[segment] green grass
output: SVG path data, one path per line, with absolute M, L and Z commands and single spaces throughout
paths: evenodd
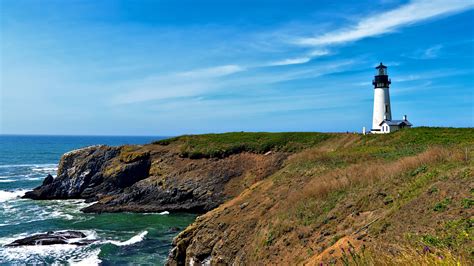
M 291 133 L 293 132 L 280 133 L 230 132 L 232 133 L 193 135 L 186 135 L 169 139 L 162 140 L 154 142 L 154 144 L 163 145 L 168 145 L 172 143 L 176 143 L 180 146 L 181 156 L 191 158 L 220 158 L 243 152 L 262 153 L 273 151 L 294 152 L 317 145 L 317 144 L 334 136 L 334 134 L 324 133 L 309 132 Z
M 370 146 L 388 146 L 395 145 L 399 148 L 434 145 L 454 145 L 458 144 L 470 146 L 474 145 L 474 128 L 451 128 L 429 127 L 419 127 L 415 128 L 409 128 L 400 130 L 391 134 L 368 135 L 364 142 Z
M 474 207 L 474 199 L 467 198 L 463 198 L 461 203 L 463 207 L 463 208 L 468 209 L 472 207 L 473 205 Z
M 294 207 L 293 213 L 290 213 L 300 224 L 305 225 L 313 225 L 318 228 L 320 225 L 328 222 L 327 214 L 336 207 L 337 203 L 347 194 L 345 190 L 339 190 L 331 193 L 323 200 L 309 198 L 306 200 L 301 202 Z
M 445 222 L 444 227 L 436 232 L 435 234 L 427 234 L 421 236 L 421 242 L 426 245 L 431 247 L 440 248 L 448 248 L 455 251 L 465 251 L 472 258 L 474 258 L 474 250 L 471 244 L 473 243 L 474 239 L 473 232 L 474 224 L 474 220 L 470 218 L 463 218 Z
M 162 145 L 177 144 L 180 148 L 181 156 L 191 158 L 221 158 L 242 152 L 263 153 L 270 151 L 296 152 L 308 148 L 313 147 L 324 141 L 341 134 L 311 132 L 285 132 L 279 133 L 257 132 L 232 132 L 220 134 L 186 135 L 157 141 L 153 144 Z M 402 157 L 414 155 L 424 151 L 427 147 L 435 145 L 446 146 L 458 145 L 470 149 L 474 149 L 474 128 L 441 128 L 420 127 L 416 128 L 405 129 L 389 134 L 377 134 L 365 136 L 351 146 L 350 153 L 390 160 L 395 160 Z

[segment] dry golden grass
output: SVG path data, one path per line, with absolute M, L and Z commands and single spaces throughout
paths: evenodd
M 434 250 L 427 248 L 421 250 L 417 250 L 412 247 L 397 245 L 390 245 L 390 250 L 396 254 L 391 254 L 386 251 L 387 247 L 381 248 L 369 248 L 361 247 L 361 243 L 357 243 L 357 240 L 353 239 L 348 242 L 349 238 L 345 237 L 335 243 L 332 247 L 327 249 L 324 253 L 314 256 L 310 258 L 302 264 L 306 266 L 333 265 L 353 265 L 376 266 L 390 266 L 407 265 L 428 266 L 435 265 L 452 266 L 471 265 L 469 260 L 455 255 L 450 250 Z M 327 261 L 327 257 L 333 257 L 332 264 L 326 264 L 322 261 Z M 327 252 L 332 249 L 334 253 L 330 254 Z
M 428 249 L 422 250 L 416 250 L 411 247 L 393 246 L 392 249 L 399 251 L 394 255 L 390 255 L 382 250 L 365 252 L 367 253 L 361 256 L 362 265 L 381 265 L 385 266 L 406 265 L 418 265 L 422 266 L 437 265 L 451 266 L 472 265 L 467 259 L 454 255 L 450 250 L 432 250 Z
M 300 193 L 293 193 L 288 199 L 288 203 L 291 205 L 303 199 L 314 198 L 322 198 L 334 191 L 344 189 L 350 186 L 357 186 L 369 184 L 380 180 L 392 178 L 403 173 L 413 170 L 423 165 L 450 160 L 462 160 L 462 156 L 461 152 L 450 150 L 445 148 L 433 147 L 417 155 L 403 158 L 397 161 L 390 163 L 381 163 L 376 161 L 372 161 L 351 165 L 345 168 L 337 169 L 315 178 L 306 184 Z

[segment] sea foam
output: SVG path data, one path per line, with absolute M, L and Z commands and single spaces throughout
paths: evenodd
M 105 243 L 109 243 L 118 246 L 126 246 L 130 245 L 143 241 L 145 237 L 148 233 L 148 231 L 144 231 L 134 236 L 128 240 L 123 242 L 121 241 L 110 240 L 103 242 Z
M 26 167 L 31 167 L 39 169 L 42 168 L 46 167 L 47 168 L 57 168 L 57 164 L 8 164 L 4 165 L 0 165 L 0 168 L 9 168 Z
M 0 190 L 0 202 L 4 202 L 10 200 L 23 196 L 28 190 L 24 190 L 6 191 Z
M 6 183 L 15 182 L 18 180 L 8 179 L 0 179 L 0 183 Z

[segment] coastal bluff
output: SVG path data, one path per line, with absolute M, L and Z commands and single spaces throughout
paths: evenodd
M 245 188 L 270 175 L 280 168 L 283 162 L 290 153 L 287 148 L 275 145 L 286 145 L 286 138 L 292 139 L 291 134 L 284 134 L 267 144 L 263 143 L 267 147 L 246 147 L 250 143 L 229 142 L 217 147 L 208 146 L 206 139 L 197 140 L 205 136 L 185 136 L 144 145 L 129 145 L 118 147 L 111 147 L 103 145 L 92 146 L 65 153 L 60 160 L 56 179 L 46 178 L 42 185 L 25 194 L 24 198 L 39 199 L 84 199 L 89 202 L 97 202 L 82 211 L 87 212 L 159 212 L 163 211 L 204 213 L 218 206 L 227 200 L 237 195 Z M 237 133 L 232 133 L 228 137 L 234 138 Z M 317 139 L 323 134 L 315 134 Z
M 64 154 L 60 161 L 56 178 L 46 178 L 42 185 L 25 194 L 24 198 L 39 199 L 83 199 L 94 204 L 84 208 L 83 212 L 191 212 L 202 214 L 174 239 L 167 265 L 209 264 L 214 265 L 228 264 L 317 265 L 321 263 L 342 263 L 346 260 L 359 264 L 378 264 L 384 261 L 391 261 L 397 264 L 429 264 L 441 256 L 449 262 L 461 262 L 469 264 L 473 259 L 471 249 L 473 229 L 474 181 L 474 128 L 430 128 L 422 127 L 401 130 L 391 134 L 379 135 L 365 135 L 346 133 L 231 133 L 182 136 L 158 141 L 150 144 L 113 147 L 103 145 L 88 147 Z

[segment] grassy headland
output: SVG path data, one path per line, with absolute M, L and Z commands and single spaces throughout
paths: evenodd
M 232 133 L 193 135 L 186 135 L 154 142 L 154 144 L 167 145 L 172 143 L 180 146 L 182 156 L 195 159 L 200 158 L 220 158 L 243 152 L 248 152 L 262 154 L 271 151 L 296 152 L 314 146 L 319 143 L 332 137 L 332 134 L 328 134 L 312 132 L 303 132 L 295 133 L 291 132 L 281 133 L 275 133 L 235 132 L 230 132 Z
M 157 142 L 161 145 L 179 145 L 182 156 L 193 158 L 223 157 L 240 152 L 265 153 L 269 151 L 287 151 L 293 153 L 276 173 L 244 190 L 240 195 L 201 217 L 176 239 L 176 244 L 184 247 L 188 256 L 195 254 L 208 255 L 225 263 L 304 264 L 317 265 L 321 263 L 362 264 L 454 264 L 459 262 L 468 264 L 474 262 L 474 179 L 473 174 L 474 128 L 420 128 L 407 129 L 385 135 L 332 134 L 314 133 L 236 133 L 184 136 Z M 199 239 L 208 240 L 212 239 L 214 244 L 199 243 Z

